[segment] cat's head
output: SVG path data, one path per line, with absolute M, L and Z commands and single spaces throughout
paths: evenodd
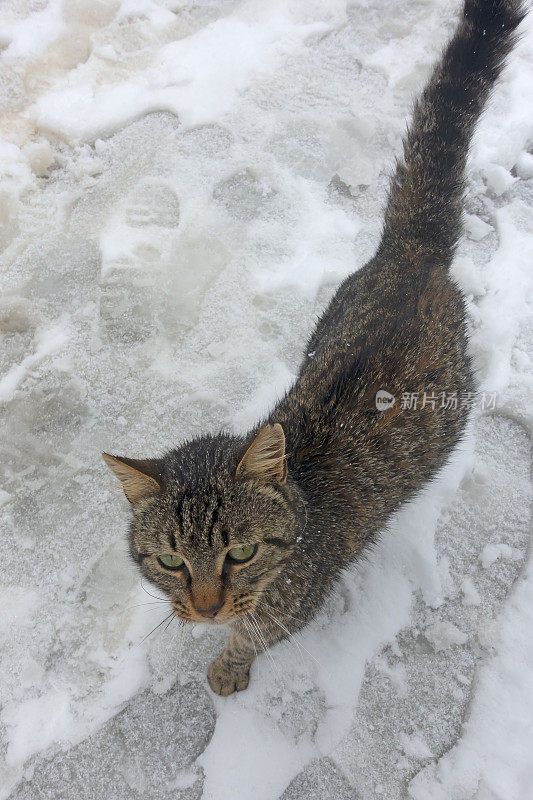
M 194 440 L 158 459 L 136 460 L 104 454 L 104 460 L 119 480 L 133 512 L 130 534 L 130 550 L 142 573 L 169 596 L 174 612 L 183 620 L 222 623 L 253 610 L 265 589 L 278 575 L 294 548 L 300 504 L 287 478 L 284 432 L 280 424 L 266 425 L 246 448 L 240 440 L 224 435 Z

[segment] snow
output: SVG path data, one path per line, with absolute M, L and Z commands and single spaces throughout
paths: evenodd
M 136 456 L 156 454 L 187 436 L 224 427 L 241 431 L 253 424 L 293 382 L 307 335 L 338 283 L 371 255 L 378 241 L 385 189 L 412 103 L 454 24 L 459 2 L 398 0 L 262 2 L 255 0 L 9 0 L 0 11 L 0 260 L 0 454 L 0 653 L 0 798 L 60 800 L 202 798 L 206 800 L 306 799 L 531 800 L 533 781 L 533 565 L 531 559 L 531 437 L 533 430 L 533 125 L 532 120 L 533 20 L 525 21 L 523 36 L 478 128 L 469 165 L 465 229 L 452 273 L 467 297 L 472 350 L 481 392 L 495 395 L 495 408 L 475 400 L 471 432 L 442 474 L 393 519 L 378 543 L 343 579 L 319 616 L 304 632 L 257 660 L 247 692 L 219 699 L 207 688 L 206 667 L 223 645 L 226 631 L 173 625 L 145 636 L 167 615 L 167 605 L 138 576 L 126 553 L 127 505 L 100 461 L 104 449 Z
M 479 593 L 477 590 L 473 581 L 469 576 L 465 576 L 461 584 L 461 591 L 463 595 L 463 598 L 462 602 L 466 605 L 479 605 L 481 601 Z
M 479 559 L 483 567 L 486 568 L 490 567 L 498 558 L 509 559 L 514 559 L 518 560 L 520 557 L 520 552 L 504 543 L 493 543 L 485 546 L 480 554 Z
M 468 638 L 466 634 L 454 625 L 448 622 L 439 621 L 425 629 L 424 633 L 425 637 L 430 643 L 436 652 L 447 648 L 454 645 L 464 645 Z
M 466 234 L 474 241 L 480 241 L 492 231 L 493 227 L 475 215 L 471 214 L 465 213 L 464 218 L 464 229 Z

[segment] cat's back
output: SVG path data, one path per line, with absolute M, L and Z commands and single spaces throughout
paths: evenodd
M 445 269 L 414 270 L 409 264 L 389 266 L 378 255 L 357 272 L 348 277 L 340 287 L 318 322 L 307 346 L 297 382 L 287 399 L 290 405 L 296 403 L 314 417 L 326 415 L 330 425 L 348 421 L 342 418 L 347 415 L 352 423 L 355 412 L 379 413 L 375 403 L 375 394 L 384 389 L 400 399 L 404 393 L 464 393 L 472 390 L 472 377 L 467 345 L 467 329 L 463 296 Z
M 377 257 L 343 283 L 318 323 L 307 350 L 297 382 L 271 416 L 272 421 L 280 421 L 286 431 L 290 469 L 302 479 L 317 504 L 344 508 L 347 526 L 365 518 L 365 531 L 370 534 L 394 508 L 418 490 L 443 463 L 462 435 L 469 410 L 464 400 L 473 390 L 473 378 L 468 354 L 464 302 L 461 293 L 444 270 L 429 271 L 426 278 L 413 282 L 412 277 L 387 270 Z M 379 404 L 382 397 L 389 398 L 389 405 Z

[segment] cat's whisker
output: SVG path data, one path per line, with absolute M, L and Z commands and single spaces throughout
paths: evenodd
M 263 648 L 265 653 L 269 659 L 275 676 L 277 675 L 282 682 L 282 677 L 280 672 L 276 665 L 273 657 L 269 650 L 265 637 L 261 629 L 260 625 L 253 612 L 249 612 L 250 619 L 255 623 L 255 627 L 261 644 Z
M 193 621 L 184 606 L 176 606 L 174 603 L 173 610 L 174 615 L 181 623 Z
M 288 636 L 285 640 L 288 644 L 296 646 L 298 654 L 301 660 L 302 666 L 304 666 L 303 649 L 298 640 L 294 636 L 294 635 L 288 632 L 286 628 L 285 630 L 278 621 L 268 613 L 268 611 L 263 610 L 263 613 L 265 613 L 269 616 L 271 620 L 277 624 L 284 632 Z
M 143 584 L 142 578 L 141 577 L 140 584 L 142 589 L 145 593 L 154 598 L 157 600 L 164 601 L 168 601 L 168 598 L 161 598 L 158 596 L 153 594 L 147 590 Z
M 163 633 L 165 633 L 168 629 L 172 623 L 176 618 L 176 616 L 174 612 L 172 612 L 172 615 L 170 620 L 164 629 Z
M 267 643 L 256 619 L 252 614 L 253 622 L 250 618 L 250 623 L 257 636 L 260 645 L 263 651 L 267 657 L 270 668 L 274 677 L 281 677 L 280 673 L 275 664 L 275 662 L 270 652 L 269 652 Z
M 249 618 L 249 623 L 252 630 L 257 637 L 260 645 L 262 649 L 266 651 L 264 644 L 264 640 L 259 629 L 258 630 L 258 625 L 257 621 L 253 615 L 251 611 L 246 613 Z
M 283 613 L 288 617 L 295 620 L 303 625 L 307 625 L 308 622 L 292 614 L 285 612 Z M 264 600 L 257 598 L 255 602 L 260 605 L 264 605 L 273 611 L 278 611 L 278 609 L 271 605 L 267 603 Z
M 274 623 L 278 625 L 284 632 L 289 638 L 287 641 L 290 643 L 295 644 L 300 655 L 302 658 L 302 651 L 305 649 L 291 632 L 278 620 L 265 609 L 262 613 L 266 613 Z
M 262 650 L 266 653 L 268 657 L 272 658 L 267 646 L 266 641 L 263 635 L 257 620 L 251 611 L 247 615 L 249 618 L 249 622 L 252 629 L 255 633 L 257 637 Z
M 128 606 L 128 610 L 139 607 L 147 606 L 164 604 L 170 602 L 169 600 L 160 600 L 156 601 L 152 601 L 141 603 L 135 604 L 131 606 Z
M 250 639 L 253 646 L 256 658 L 257 658 L 258 654 L 257 648 L 251 631 L 248 623 L 245 616 L 242 616 L 242 621 L 244 625 Z
M 172 617 L 174 612 L 172 610 L 169 615 L 168 615 L 157 625 L 143 638 L 139 644 L 140 645 L 159 628 L 170 618 L 168 617 Z
M 286 627 L 267 610 L 265 612 L 287 635 L 293 639 L 296 644 L 312 658 L 321 669 L 326 669 L 317 658 L 298 640 L 294 634 L 289 631 Z
M 293 614 L 288 614 L 290 613 L 283 611 L 284 615 L 290 618 L 303 625 L 308 624 L 303 619 Z M 258 598 L 256 601 L 257 604 L 265 606 L 271 610 L 276 612 L 279 610 L 275 607 L 263 600 Z

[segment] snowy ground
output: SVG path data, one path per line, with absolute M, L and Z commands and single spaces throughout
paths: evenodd
M 533 22 L 525 23 L 525 34 L 481 124 L 470 161 L 466 232 L 454 271 L 470 302 L 472 348 L 488 407 L 475 406 L 472 436 L 443 475 L 394 521 L 377 548 L 344 580 L 319 619 L 293 644 L 282 644 L 255 664 L 249 690 L 223 700 L 208 690 L 205 669 L 224 641 L 222 631 L 172 626 L 140 642 L 167 612 L 143 591 L 124 548 L 128 509 L 99 458 L 102 448 L 134 456 L 154 454 L 192 434 L 225 426 L 241 431 L 267 409 L 294 377 L 305 337 L 339 281 L 368 258 L 377 244 L 386 181 L 412 101 L 455 22 L 458 0 L 234 0 L 3 0 L 0 11 L 0 250 L 0 364 L 0 602 L 0 798 L 71 800 L 173 799 L 240 800 L 399 800 L 532 800 L 533 790 L 533 565 L 530 560 L 533 385 Z

